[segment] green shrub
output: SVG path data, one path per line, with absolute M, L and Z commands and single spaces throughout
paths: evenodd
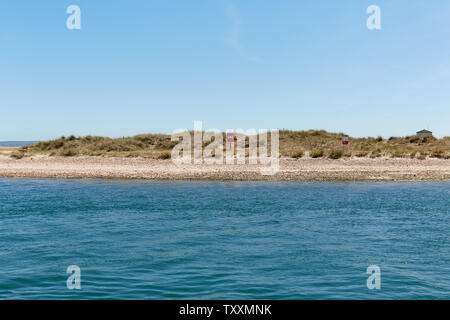
M 171 157 L 171 153 L 169 152 L 164 152 L 160 154 L 157 158 L 157 159 L 161 159 L 165 160 L 166 159 L 170 159 Z
M 349 151 L 345 152 L 344 151 L 343 157 L 349 158 L 352 157 L 352 153 Z
M 314 158 L 318 158 L 323 157 L 324 153 L 322 150 L 315 150 L 311 152 L 311 157 Z
M 437 151 L 432 152 L 431 157 L 436 158 L 444 158 L 444 151 L 440 150 L 435 150 Z
M 392 156 L 390 157 L 395 158 L 403 158 L 405 157 L 405 153 L 404 153 L 400 151 L 396 151 L 390 155 Z
M 20 152 L 14 152 L 9 156 L 16 159 L 22 159 L 24 157 L 24 153 Z
M 342 150 L 334 150 L 330 152 L 329 157 L 331 159 L 338 159 L 342 157 L 344 153 Z
M 64 141 L 60 140 L 56 140 L 58 141 L 55 141 L 54 146 L 54 148 L 58 149 L 64 146 Z
M 298 159 L 303 157 L 304 153 L 303 151 L 299 151 L 292 153 L 291 157 L 295 159 Z
M 376 152 L 372 152 L 370 156 L 370 158 L 374 159 L 375 158 L 381 157 L 381 152 L 374 151 Z
M 423 142 L 426 143 L 433 142 L 437 140 L 438 139 L 433 136 L 423 136 Z
M 76 150 L 72 149 L 63 149 L 60 153 L 60 155 L 67 157 L 69 157 L 78 155 L 78 152 Z
M 358 152 L 356 155 L 356 157 L 367 157 L 369 153 L 370 152 L 365 151 L 360 151 L 362 152 Z

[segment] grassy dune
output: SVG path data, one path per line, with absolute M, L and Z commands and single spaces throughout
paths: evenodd
M 439 139 L 432 137 L 411 136 L 405 137 L 392 137 L 388 139 L 379 138 L 354 138 L 350 137 L 348 146 L 343 150 L 341 142 L 342 133 L 332 133 L 321 130 L 298 131 L 280 130 L 280 153 L 281 157 L 300 158 L 305 157 L 338 159 L 344 157 L 368 157 L 372 158 L 385 157 L 412 158 L 424 159 L 428 157 L 450 159 L 450 137 Z M 104 137 L 91 136 L 79 137 L 70 136 L 48 141 L 43 141 L 31 146 L 22 147 L 10 156 L 17 158 L 39 154 L 45 154 L 51 156 L 64 156 L 68 157 L 80 155 L 118 157 L 145 157 L 159 159 L 170 159 L 170 152 L 177 142 L 172 142 L 170 135 L 152 134 L 143 134 L 138 136 L 112 139 Z M 223 136 L 225 145 L 225 134 Z M 246 143 L 248 147 L 248 137 Z
M 20 148 L 18 147 L 12 147 L 0 146 L 0 155 L 10 155 L 19 156 L 23 157 L 23 152 L 20 152 Z

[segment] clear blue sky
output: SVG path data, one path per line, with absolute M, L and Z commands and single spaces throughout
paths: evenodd
M 111 1 L 89 0 L 54 1 L 18 0 L 1 0 L 0 5 L 0 140 L 48 139 L 70 134 L 81 135 L 126 136 L 141 133 L 169 133 L 178 128 L 192 128 L 194 120 L 203 120 L 204 129 L 253 128 L 323 129 L 348 133 L 354 136 L 378 136 L 409 135 L 423 128 L 431 129 L 439 137 L 450 135 L 450 4 L 448 0 L 345 1 L 255 0 L 238 1 L 218 0 L 119 0 Z M 381 7 L 382 31 L 371 31 L 366 28 L 366 8 L 373 3 Z M 67 30 L 66 25 L 66 9 L 71 3 L 81 7 L 81 30 Z

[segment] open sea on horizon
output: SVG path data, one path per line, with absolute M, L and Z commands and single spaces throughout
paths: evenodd
M 189 182 L 118 180 L 85 180 L 0 178 L 0 299 L 450 299 L 450 182 Z M 67 269 L 72 264 L 81 268 L 81 290 L 69 290 L 66 285 Z M 369 276 L 366 272 L 369 265 L 378 265 L 381 271 L 381 289 L 369 290 L 366 284 Z
M 37 143 L 37 141 L 0 141 L 0 147 L 20 147 L 28 145 L 32 145 Z

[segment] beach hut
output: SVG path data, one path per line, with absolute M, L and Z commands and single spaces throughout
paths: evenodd
M 428 130 L 424 129 L 422 130 L 417 132 L 416 134 L 420 136 L 432 136 L 432 132 Z

